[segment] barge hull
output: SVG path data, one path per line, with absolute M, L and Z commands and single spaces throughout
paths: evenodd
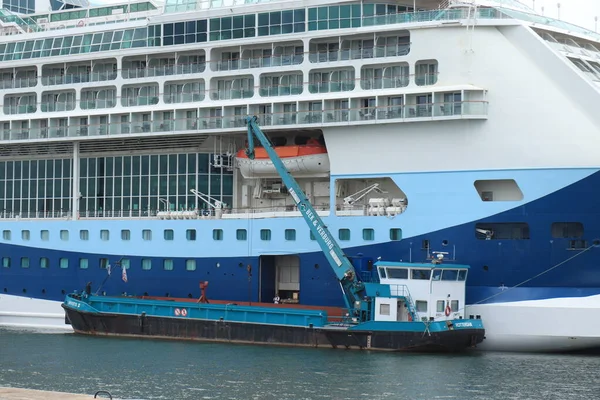
M 370 350 L 417 352 L 460 352 L 475 346 L 483 340 L 484 333 L 477 329 L 466 329 L 438 332 L 418 331 L 403 331 L 399 332 L 356 330 L 337 326 L 311 327 L 197 319 L 109 313 L 95 313 L 72 309 L 63 305 L 72 326 L 76 333 L 90 335 L 166 339 L 249 344 Z

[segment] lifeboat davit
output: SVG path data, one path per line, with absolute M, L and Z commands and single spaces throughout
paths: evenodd
M 330 165 L 326 147 L 318 142 L 316 139 L 310 139 L 305 145 L 295 145 L 277 146 L 273 147 L 276 152 L 283 162 L 289 172 L 295 177 L 329 177 Z M 246 178 L 278 178 L 279 176 L 264 147 L 255 147 L 255 158 L 251 161 L 247 156 L 244 149 L 239 150 L 236 155 L 237 164 L 243 177 Z

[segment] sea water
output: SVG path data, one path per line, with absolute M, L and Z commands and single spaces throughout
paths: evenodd
M 438 355 L 366 352 L 342 350 L 259 346 L 135 339 L 90 337 L 61 332 L 50 333 L 0 328 L 0 386 L 8 386 L 91 394 L 99 390 L 108 390 L 115 398 L 126 399 L 336 399 L 483 399 L 487 400 L 526 399 L 562 400 L 567 399 L 600 399 L 600 355 L 549 355 L 506 353 L 475 353 L 456 355 Z

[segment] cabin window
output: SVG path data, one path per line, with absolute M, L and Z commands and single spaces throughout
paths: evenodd
M 49 231 L 47 230 L 41 230 L 40 233 L 40 237 L 42 241 L 48 241 L 49 239 Z
M 100 258 L 99 261 L 99 265 L 100 269 L 107 269 L 109 263 L 107 258 Z
M 237 229 L 236 232 L 236 236 L 237 240 L 242 241 L 246 241 L 247 239 L 247 230 L 245 229 Z
M 387 270 L 387 274 L 389 278 L 394 279 L 408 279 L 408 269 L 404 268 L 389 268 L 388 266 Z
M 194 229 L 190 229 L 186 230 L 186 239 L 189 241 L 195 241 L 196 239 L 196 230 Z
M 69 239 L 69 231 L 67 230 L 61 230 L 60 233 L 60 239 L 64 241 L 68 241 Z
M 142 259 L 142 270 L 151 270 L 152 266 L 152 260 L 150 259 Z
M 45 257 L 41 257 L 40 260 L 40 268 L 45 269 L 49 268 L 49 259 Z
M 21 260 L 21 268 L 29 268 L 30 266 L 30 261 L 28 257 L 22 257 Z
M 380 304 L 380 315 L 390 315 L 390 304 L 382 304 L 384 303 Z
M 82 269 L 88 269 L 89 264 L 88 259 L 84 258 L 80 258 L 79 261 L 79 268 Z
M 144 241 L 148 241 L 152 240 L 152 231 L 150 230 L 142 230 L 142 238 Z
M 382 278 L 386 278 L 386 272 L 385 268 L 380 268 L 382 267 L 378 268 L 379 274 L 381 279 Z
M 374 229 L 370 228 L 367 228 L 363 229 L 363 240 L 368 241 L 373 241 L 374 239 Z
M 173 260 L 171 259 L 164 259 L 163 262 L 163 269 L 166 271 L 172 271 L 173 269 Z
M 164 240 L 169 241 L 175 240 L 174 239 L 174 231 L 171 229 L 166 229 L 163 234 L 164 236 Z
M 131 234 L 130 230 L 121 230 L 121 239 L 124 241 L 129 241 L 131 236 Z
M 401 240 L 402 238 L 402 230 L 399 228 L 394 228 L 390 229 L 390 240 L 395 241 Z
M 271 230 L 269 229 L 261 229 L 260 232 L 260 236 L 261 240 L 266 241 L 270 241 L 271 239 Z
M 427 312 L 427 301 L 417 300 L 415 306 L 416 304 L 416 308 L 417 312 L 423 312 L 423 313 Z
M 584 235 L 584 228 L 582 223 L 578 222 L 556 222 L 552 224 L 551 229 L 552 238 L 582 238 Z
M 445 281 L 456 281 L 457 279 L 458 274 L 458 270 L 448 269 L 444 269 L 442 275 L 442 280 Z
M 2 260 L 2 264 L 4 268 L 10 268 L 10 258 L 8 257 L 3 257 Z
M 529 227 L 527 223 L 520 223 L 478 223 L 475 227 L 475 234 L 478 240 L 521 240 L 530 239 Z
M 285 240 L 291 241 L 295 241 L 296 239 L 296 230 L 294 229 L 286 229 L 285 232 Z
M 100 233 L 100 239 L 103 241 L 108 241 L 109 239 L 109 230 L 101 230 Z
M 452 312 L 458 312 L 459 310 L 459 301 L 457 300 L 451 300 L 451 302 L 450 303 Z
M 443 300 L 438 300 L 436 303 L 436 312 L 440 313 L 445 311 L 445 301 Z
M 196 269 L 196 260 L 194 259 L 190 259 L 186 260 L 186 270 L 189 271 L 195 271 Z
M 126 269 L 126 270 L 130 268 L 130 259 L 124 258 L 120 260 L 120 262 L 122 269 Z
M 441 280 L 442 270 L 440 269 L 434 269 L 432 275 L 432 279 L 433 281 L 437 281 Z
M 9 230 L 3 230 L 3 239 L 6 240 L 11 240 L 11 231 Z
M 351 236 L 350 231 L 350 230 L 346 228 L 341 228 L 343 229 L 339 229 L 339 239 L 343 241 L 349 241 Z
M 68 259 L 66 258 L 60 258 L 59 261 L 59 267 L 62 269 L 67 269 L 69 265 Z
M 411 272 L 411 279 L 422 280 L 428 280 L 430 279 L 431 271 L 430 269 L 412 269 Z
M 222 241 L 223 239 L 223 230 L 221 229 L 213 229 L 213 240 L 218 241 Z
M 28 230 L 22 230 L 22 240 L 27 241 L 31 240 L 30 239 L 30 231 Z
M 80 230 L 80 240 L 85 241 L 89 240 L 89 231 L 87 230 Z
M 316 239 L 312 231 L 309 231 L 310 240 L 315 241 Z
M 459 270 L 458 273 L 458 281 L 465 281 L 466 279 L 467 274 L 467 270 Z

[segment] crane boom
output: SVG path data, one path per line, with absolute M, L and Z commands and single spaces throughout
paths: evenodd
M 246 118 L 248 130 L 248 147 L 245 152 L 249 159 L 254 159 L 254 135 L 264 148 L 278 173 L 313 235 L 323 252 L 340 283 L 344 294 L 346 305 L 350 310 L 356 311 L 355 316 L 366 315 L 368 305 L 365 299 L 365 291 L 364 284 L 357 279 L 356 272 L 353 266 L 307 198 L 298 183 L 289 172 L 267 138 L 258 125 L 256 116 Z

